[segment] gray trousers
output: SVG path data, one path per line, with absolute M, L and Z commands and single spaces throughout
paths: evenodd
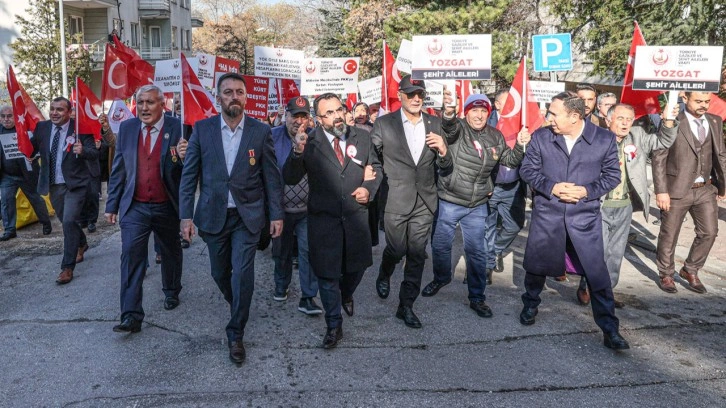
M 602 229 L 605 261 L 611 282 L 613 290 L 619 281 L 619 275 L 621 266 L 628 240 L 628 236 L 632 219 L 632 204 L 627 206 L 618 208 L 610 207 L 601 207 Z M 580 283 L 580 289 L 586 288 L 586 282 L 583 276 Z

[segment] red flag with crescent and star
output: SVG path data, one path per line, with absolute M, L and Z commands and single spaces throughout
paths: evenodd
M 102 111 L 102 103 L 87 85 L 80 78 L 76 77 L 76 121 L 78 128 L 78 134 L 92 134 L 95 140 L 101 140 L 101 125 L 98 120 L 98 116 Z
M 635 119 L 648 114 L 661 112 L 658 98 L 662 91 L 655 91 L 633 90 L 632 86 L 634 75 L 634 67 L 637 46 L 645 46 L 646 42 L 637 22 L 634 22 L 635 26 L 624 79 L 619 103 L 630 104 L 635 110 Z
M 183 124 L 194 125 L 197 121 L 205 119 L 215 115 L 218 113 L 211 101 L 211 97 L 205 89 L 189 64 L 184 54 L 180 54 L 182 66 L 182 108 Z
M 280 79 L 279 82 L 280 86 L 279 95 L 281 98 L 280 104 L 284 106 L 292 99 L 300 96 L 300 92 L 294 79 Z
M 153 84 L 154 72 L 154 67 L 148 62 L 144 60 L 131 48 L 125 45 L 119 41 L 118 37 L 114 36 L 113 40 L 113 45 L 109 44 L 106 45 L 106 57 L 104 65 L 102 95 L 102 100 L 111 100 L 116 98 L 125 99 L 133 95 L 134 92 L 143 85 Z
M 531 91 L 528 78 L 526 66 L 526 56 L 521 61 L 510 88 L 508 97 L 500 114 L 500 118 L 497 124 L 497 129 L 501 131 L 508 146 L 513 148 L 520 130 L 526 126 L 532 133 L 541 126 L 544 120 L 539 110 L 539 105 L 536 101 Z
M 19 151 L 29 158 L 32 156 L 34 150 L 28 132 L 34 131 L 38 122 L 45 119 L 35 104 L 17 80 L 11 64 L 8 68 L 6 81 L 8 92 L 11 98 L 18 146 Z
M 380 108 L 388 112 L 395 111 L 401 107 L 400 98 L 399 100 L 398 93 L 399 83 L 401 78 L 398 70 L 395 64 L 395 60 L 390 49 L 384 40 L 384 45 L 382 75 L 382 92 Z

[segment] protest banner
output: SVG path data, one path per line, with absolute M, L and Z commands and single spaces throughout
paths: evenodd
M 378 76 L 358 83 L 358 88 L 360 95 L 361 101 L 369 105 L 380 102 L 382 90 L 382 76 Z
M 412 59 L 412 42 L 406 39 L 402 39 L 397 56 L 395 64 L 399 71 L 411 73 Z
M 301 78 L 301 63 L 304 59 L 304 51 L 270 47 L 254 46 L 255 75 L 258 76 L 274 78 L 292 78 L 297 79 Z
M 19 151 L 18 146 L 17 133 L 7 133 L 0 135 L 0 144 L 2 144 L 5 159 L 7 160 L 23 158 L 26 156 L 23 153 Z
M 198 62 L 198 66 L 196 72 L 196 74 L 199 79 L 202 86 L 211 91 L 215 87 L 214 80 L 215 72 L 216 56 L 209 54 L 203 54 L 201 53 L 196 55 Z
M 655 90 L 668 91 L 672 90 L 685 91 L 718 92 L 721 77 L 723 46 L 637 46 L 636 51 L 636 58 L 634 67 L 632 88 L 636 90 Z
M 302 95 L 316 95 L 328 92 L 342 94 L 357 93 L 359 66 L 359 57 L 349 57 L 347 58 L 314 58 L 304 60 L 301 64 L 301 84 L 300 91 Z
M 441 109 L 443 106 L 443 98 L 444 86 L 455 95 L 456 91 L 456 81 L 453 80 L 449 81 L 430 81 L 425 81 L 426 91 L 426 96 L 423 107 L 425 108 L 429 108 Z
M 159 87 L 164 93 L 181 92 L 181 79 L 182 75 L 180 59 L 161 60 L 157 61 L 155 65 L 155 71 L 153 84 Z M 192 69 L 196 72 L 198 69 L 198 58 L 187 58 L 187 60 Z
M 540 81 L 529 81 L 530 86 L 530 90 L 536 101 L 537 102 L 550 103 L 553 96 L 565 91 L 565 83 L 560 82 Z
M 245 107 L 245 114 L 251 117 L 263 120 L 267 117 L 269 85 L 269 79 L 265 77 L 261 77 L 248 75 L 244 75 L 245 83 L 246 81 L 247 97 Z
M 432 80 L 453 80 L 457 79 L 468 80 L 488 80 L 491 76 L 491 34 L 478 34 L 476 35 L 438 35 L 414 36 L 412 43 L 412 62 L 411 73 L 413 79 Z

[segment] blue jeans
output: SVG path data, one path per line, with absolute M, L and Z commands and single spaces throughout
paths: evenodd
M 451 254 L 454 235 L 457 223 L 461 226 L 464 244 L 464 249 L 467 271 L 467 281 L 470 301 L 485 300 L 486 274 L 486 258 L 488 246 L 486 239 L 486 223 L 489 213 L 488 205 L 484 204 L 471 208 L 458 205 L 439 199 L 438 215 L 435 231 L 432 242 L 432 255 L 434 278 L 437 282 L 445 283 L 450 281 L 452 276 Z
M 525 219 L 526 202 L 525 198 L 526 184 L 520 180 L 512 183 L 502 184 L 496 184 L 492 195 L 488 203 L 490 212 L 487 222 L 487 241 L 489 250 L 487 254 L 487 268 L 494 269 L 496 262 L 496 256 L 501 254 L 509 247 L 524 225 Z M 501 218 L 501 229 L 497 229 L 498 219 Z
M 39 220 L 43 224 L 49 224 L 50 220 L 48 210 L 45 202 L 41 196 L 37 193 L 36 188 L 33 183 L 20 176 L 14 176 L 3 174 L 0 178 L 0 196 L 3 227 L 6 233 L 16 232 L 17 219 L 16 196 L 18 189 L 22 190 L 35 212 Z
M 285 213 L 283 232 L 280 237 L 273 239 L 273 257 L 275 266 L 274 275 L 276 288 L 280 288 L 287 289 L 290 283 L 292 275 L 292 259 L 295 235 L 297 236 L 298 250 L 298 268 L 300 283 L 301 297 L 306 298 L 315 297 L 318 292 L 318 282 L 309 264 L 308 237 L 308 224 L 307 213 Z

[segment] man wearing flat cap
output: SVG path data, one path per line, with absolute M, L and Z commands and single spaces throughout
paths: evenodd
M 422 112 L 426 91 L 423 81 L 411 79 L 408 75 L 402 78 L 399 84 L 399 93 L 401 108 L 376 120 L 370 137 L 383 163 L 383 169 L 388 179 L 388 200 L 384 216 L 386 243 L 376 283 L 377 294 L 382 298 L 387 298 L 390 290 L 390 278 L 400 260 L 405 256 L 404 274 L 399 293 L 399 304 L 396 314 L 410 328 L 421 328 L 421 322 L 413 311 L 412 306 L 420 291 L 421 279 L 426 257 L 426 247 L 438 202 L 435 177 L 437 168 L 447 169 L 452 166 L 451 154 L 441 134 L 441 119 Z
M 486 123 L 491 110 L 491 103 L 484 94 L 472 94 L 466 100 L 464 106 L 465 119 L 456 118 L 456 107 L 450 91 L 446 90 L 444 96 L 444 110 L 442 126 L 454 165 L 439 172 L 438 183 L 438 215 L 432 243 L 432 251 L 434 279 L 421 292 L 424 297 L 434 296 L 442 287 L 450 283 L 452 275 L 451 254 L 456 226 L 460 225 L 462 231 L 467 272 L 469 306 L 482 318 L 492 317 L 492 311 L 485 301 L 485 289 L 488 282 L 487 255 L 489 251 L 487 239 L 488 235 L 486 226 L 489 215 L 488 203 L 494 187 L 491 175 L 493 169 L 498 163 L 510 167 L 518 167 L 524 156 L 524 147 L 531 138 L 525 127 L 519 132 L 514 150 L 509 148 L 501 132 Z

